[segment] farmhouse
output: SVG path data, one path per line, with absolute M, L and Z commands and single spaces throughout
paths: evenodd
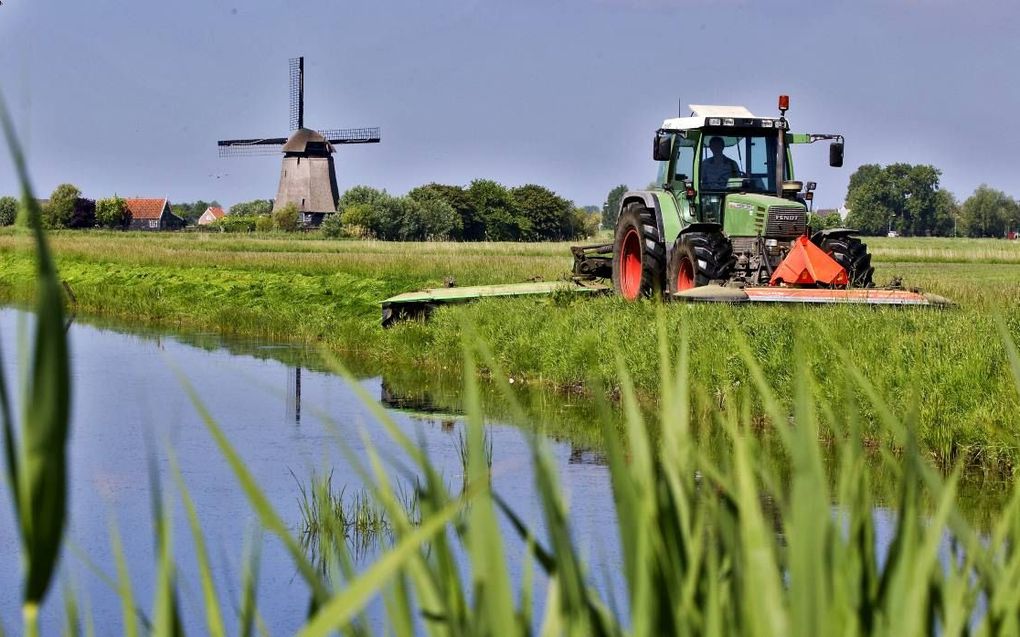
M 225 216 L 224 210 L 220 207 L 216 206 L 212 206 L 207 208 L 205 212 L 200 216 L 197 222 L 198 225 L 208 225 Z
M 175 230 L 184 227 L 185 220 L 173 214 L 169 199 L 129 198 L 124 200 L 131 215 L 131 220 L 129 228 L 135 230 Z

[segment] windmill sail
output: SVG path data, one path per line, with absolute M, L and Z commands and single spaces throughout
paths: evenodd
M 333 145 L 344 144 L 377 143 L 381 141 L 381 133 L 379 127 L 362 128 L 330 129 L 317 131 Z
M 260 139 L 247 139 L 223 140 L 218 142 L 219 157 L 245 156 L 279 154 L 288 138 L 262 138 Z
M 294 131 L 304 127 L 303 110 L 304 110 L 303 91 L 304 85 L 303 81 L 304 61 L 303 57 L 289 59 L 290 69 L 290 86 L 289 90 L 290 104 L 290 130 Z

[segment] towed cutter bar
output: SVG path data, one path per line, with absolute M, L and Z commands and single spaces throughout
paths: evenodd
M 898 289 L 857 288 L 853 289 L 795 288 L 776 286 L 738 288 L 711 284 L 675 293 L 672 299 L 693 302 L 712 302 L 735 303 L 749 302 L 770 303 L 845 304 L 913 306 L 949 306 L 953 304 L 942 296 Z
M 611 292 L 611 286 L 591 281 L 578 281 L 527 282 L 515 284 L 435 288 L 400 294 L 382 301 L 382 327 L 388 327 L 398 320 L 420 317 L 427 317 L 436 306 L 468 302 L 483 298 L 549 295 L 559 292 L 567 292 L 598 295 Z

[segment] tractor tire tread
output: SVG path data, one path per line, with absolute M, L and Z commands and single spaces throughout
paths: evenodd
M 735 260 L 730 240 L 720 232 L 691 232 L 680 235 L 677 240 L 670 255 L 667 280 L 670 294 L 677 293 L 677 276 L 679 272 L 679 260 L 685 256 L 691 257 L 694 261 L 695 287 L 706 285 L 714 281 L 726 281 L 730 277 Z
M 823 240 L 820 247 L 847 271 L 851 287 L 865 288 L 874 286 L 873 277 L 875 268 L 871 264 L 872 257 L 867 249 L 867 245 L 857 238 L 849 236 L 842 236 Z
M 658 225 L 653 211 L 636 202 L 632 202 L 622 208 L 614 237 L 613 279 L 614 288 L 618 294 L 622 296 L 617 263 L 621 230 L 621 225 L 626 225 L 637 230 L 641 238 L 642 268 L 642 280 L 638 297 L 650 297 L 662 295 L 666 266 L 666 250 L 659 236 Z

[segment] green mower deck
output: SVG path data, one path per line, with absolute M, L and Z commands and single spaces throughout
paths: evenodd
M 382 301 L 382 326 L 387 327 L 400 320 L 421 317 L 427 317 L 436 306 L 469 302 L 483 298 L 514 297 L 549 295 L 560 292 L 598 295 L 612 292 L 610 285 L 589 281 L 552 281 L 464 287 L 431 288 L 397 295 Z

